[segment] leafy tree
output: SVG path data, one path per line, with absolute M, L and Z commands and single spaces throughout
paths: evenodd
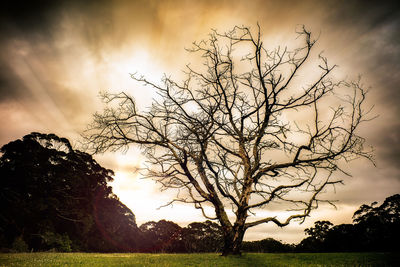
M 353 215 L 353 222 L 358 224 L 367 222 L 370 220 L 379 219 L 380 222 L 384 224 L 397 223 L 400 221 L 400 194 L 396 194 L 389 197 L 385 199 L 385 200 L 380 206 L 376 207 L 377 202 L 373 202 L 370 206 L 365 204 L 360 207 Z
M 120 202 L 107 184 L 112 178 L 113 172 L 100 166 L 89 154 L 73 149 L 69 141 L 52 134 L 31 133 L 20 140 L 13 141 L 1 147 L 0 170 L 0 179 L 2 186 L 0 193 L 0 229 L 4 247 L 11 247 L 13 242 L 26 242 L 30 249 L 39 250 L 55 249 L 62 251 L 79 250 L 106 251 L 115 250 L 115 246 L 112 240 L 107 240 L 105 232 L 129 246 L 134 246 L 133 238 L 138 232 L 133 213 Z
M 379 207 L 376 201 L 370 205 L 363 204 L 353 215 L 353 224 L 344 224 L 333 226 L 329 221 L 320 221 L 316 222 L 314 227 L 305 229 L 306 234 L 310 236 L 300 242 L 296 249 L 300 251 L 309 251 L 316 252 L 320 251 L 331 252 L 370 251 L 400 251 L 400 247 L 398 241 L 400 237 L 400 195 L 396 194 L 387 198 Z
M 141 249 L 145 252 L 183 252 L 184 248 L 182 241 L 182 228 L 174 222 L 163 220 L 156 222 L 152 221 L 144 223 L 139 228 L 141 231 L 143 236 L 143 240 Z
M 341 224 L 332 227 L 327 233 L 323 244 L 320 244 L 320 247 L 313 251 L 339 252 L 347 252 L 362 251 L 366 251 L 364 245 L 362 241 L 363 237 L 361 232 L 357 231 L 355 225 L 351 224 Z
M 146 222 L 139 227 L 142 234 L 141 251 L 146 252 L 166 252 L 179 253 L 184 252 L 188 253 L 211 252 L 220 252 L 223 244 L 223 236 L 221 228 L 219 225 L 210 221 L 190 223 L 187 227 L 182 228 L 174 222 L 163 220 L 157 222 L 153 221 Z
M 320 241 L 324 241 L 325 238 L 330 229 L 333 225 L 331 222 L 327 221 L 317 221 L 314 223 L 314 227 L 309 228 L 305 229 L 305 233 L 311 237 L 315 239 Z
M 324 251 L 324 243 L 329 232 L 333 225 L 331 222 L 327 221 L 317 221 L 314 223 L 314 227 L 309 228 L 305 229 L 305 233 L 309 236 L 300 242 L 299 246 L 302 250 L 307 251 L 313 251 L 315 252 L 320 251 Z
M 187 252 L 218 252 L 222 250 L 223 244 L 223 235 L 221 227 L 217 224 L 208 220 L 204 222 L 194 222 L 190 224 L 185 228 L 184 227 L 182 236 L 185 246 Z
M 284 244 L 281 242 L 272 238 L 267 238 L 262 240 L 256 241 L 244 241 L 242 246 L 242 250 L 247 252 L 268 253 L 277 253 L 290 252 L 294 250 L 293 246 L 288 244 Z
M 365 109 L 366 92 L 359 81 L 352 82 L 338 81 L 331 77 L 336 65 L 330 65 L 327 59 L 321 55 L 316 69 L 311 70 L 311 53 L 316 41 L 304 27 L 298 32 L 304 43 L 294 50 L 278 48 L 269 52 L 259 30 L 255 32 L 246 27 L 234 27 L 231 31 L 224 33 L 212 32 L 207 40 L 194 43 L 190 51 L 201 56 L 203 64 L 196 69 L 188 64 L 184 82 L 177 82 L 166 76 L 159 85 L 137 75 L 130 75 L 135 80 L 156 89 L 160 97 L 154 101 L 150 109 L 144 111 L 138 110 L 134 99 L 125 92 L 118 94 L 104 94 L 103 99 L 108 104 L 103 113 L 97 113 L 86 134 L 88 149 L 96 153 L 111 150 L 125 149 L 132 143 L 142 148 L 152 166 L 148 175 L 161 184 L 162 189 L 174 189 L 178 193 L 171 203 L 178 201 L 192 204 L 203 212 L 204 217 L 220 222 L 224 237 L 223 255 L 239 254 L 245 231 L 251 227 L 266 223 L 274 223 L 282 228 L 294 220 L 303 221 L 322 202 L 333 203 L 320 197 L 321 193 L 342 182 L 334 173 L 345 173 L 340 164 L 361 157 L 371 159 L 371 152 L 364 148 L 364 139 L 358 135 L 358 127 L 369 119 L 369 109 Z M 289 210 L 287 217 L 252 218 L 253 211 L 264 208 L 273 203 L 284 203 Z M 205 211 L 208 206 L 214 207 L 211 215 Z M 233 216 L 228 215 L 228 209 L 232 209 Z
M 355 228 L 359 235 L 363 250 L 384 251 L 400 251 L 400 246 L 398 242 L 400 238 L 400 194 L 396 194 L 389 197 L 378 207 L 376 201 L 370 205 L 363 205 L 353 214 L 353 221 L 355 224 Z

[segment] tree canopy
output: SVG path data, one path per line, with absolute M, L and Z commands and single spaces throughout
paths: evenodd
M 305 230 L 308 237 L 303 240 L 297 247 L 298 251 L 328 252 L 351 251 L 381 251 L 385 252 L 392 251 L 400 251 L 399 241 L 400 235 L 400 195 L 396 194 L 387 198 L 381 205 L 377 206 L 377 201 L 370 205 L 364 204 L 353 214 L 353 224 L 346 224 L 334 225 L 328 221 L 317 221 L 314 226 Z
M 26 244 L 25 248 L 36 250 L 54 249 L 64 251 L 78 250 L 89 251 L 128 251 L 136 248 L 139 232 L 137 228 L 134 214 L 112 193 L 112 189 L 107 184 L 112 178 L 113 172 L 100 166 L 89 154 L 73 149 L 69 141 L 52 134 L 31 133 L 18 140 L 13 141 L 1 147 L 0 170 L 0 176 L 2 187 L 0 194 L 0 219 L 1 241 L 3 247 L 12 247 L 12 243 Z

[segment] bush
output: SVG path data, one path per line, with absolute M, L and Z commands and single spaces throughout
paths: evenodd
M 17 252 L 28 252 L 29 250 L 29 248 L 25 241 L 23 240 L 22 236 L 17 236 L 19 237 L 16 237 L 12 244 L 12 251 Z
M 67 234 L 65 234 L 65 233 L 61 235 L 57 233 L 49 232 L 45 232 L 45 234 L 41 237 L 45 240 L 44 241 L 50 250 L 54 250 L 60 252 L 70 252 L 72 251 L 71 246 L 72 242 Z

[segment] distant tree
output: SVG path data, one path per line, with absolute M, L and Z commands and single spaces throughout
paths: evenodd
M 323 244 L 320 245 L 319 249 L 313 251 L 337 252 L 347 252 L 366 251 L 364 247 L 362 233 L 357 231 L 355 225 L 351 224 L 342 224 L 333 226 L 325 236 Z
M 186 251 L 189 252 L 221 252 L 223 245 L 223 233 L 220 225 L 217 224 L 208 220 L 204 222 L 193 222 L 183 229 L 182 238 L 184 242 Z
M 300 242 L 299 247 L 301 247 L 301 250 L 308 251 L 313 251 L 315 252 L 320 251 L 324 251 L 324 243 L 329 232 L 333 225 L 331 222 L 327 221 L 317 221 L 314 223 L 314 227 L 312 227 L 305 229 L 305 233 L 309 236 Z
M 317 221 L 314 227 L 305 229 L 306 234 L 309 236 L 301 241 L 297 246 L 297 251 L 309 251 L 316 252 L 320 251 L 331 252 L 370 251 L 381 251 L 385 252 L 392 251 L 400 251 L 400 246 L 398 241 L 400 240 L 400 195 L 396 194 L 387 198 L 379 207 L 376 201 L 370 205 L 363 204 L 353 215 L 353 224 L 342 224 L 334 226 L 329 221 Z
M 156 222 L 152 221 L 142 224 L 139 228 L 143 236 L 143 240 L 141 246 L 141 250 L 145 252 L 184 252 L 184 247 L 182 239 L 182 228 L 174 222 L 163 220 Z
M 139 228 L 143 237 L 140 248 L 141 251 L 146 252 L 182 253 L 217 252 L 221 250 L 223 243 L 223 234 L 219 225 L 210 221 L 202 222 L 194 222 L 183 228 L 173 222 L 164 220 L 157 221 L 159 222 L 151 221 L 142 224 Z
M 353 214 L 353 220 L 356 230 L 359 234 L 360 240 L 364 250 L 383 251 L 400 251 L 400 247 L 399 243 L 400 237 L 400 194 L 396 194 L 385 199 L 385 200 L 380 206 L 376 206 L 378 202 L 375 202 L 370 205 L 363 205 Z
M 268 253 L 277 253 L 290 252 L 294 250 L 294 249 L 293 245 L 285 244 L 279 241 L 272 238 L 266 238 L 266 239 L 255 241 L 244 241 L 242 246 L 242 250 L 246 252 Z
M 323 202 L 333 203 L 321 198 L 319 194 L 343 181 L 333 173 L 345 174 L 340 164 L 360 157 L 371 159 L 371 152 L 365 149 L 364 140 L 358 133 L 359 126 L 369 119 L 369 109 L 365 109 L 366 92 L 359 81 L 353 82 L 337 81 L 332 76 L 335 65 L 328 64 L 328 59 L 320 55 L 317 69 L 311 69 L 310 55 L 316 41 L 304 27 L 298 32 L 304 43 L 292 51 L 280 48 L 269 51 L 259 29 L 255 33 L 246 27 L 234 27 L 231 31 L 221 34 L 215 31 L 210 34 L 208 40 L 194 43 L 191 52 L 199 54 L 204 61 L 196 68 L 188 65 L 184 81 L 180 83 L 164 76 L 161 84 L 156 84 L 143 77 L 130 75 L 135 80 L 156 89 L 159 96 L 148 111 L 139 111 L 134 99 L 126 93 L 102 95 L 108 106 L 102 114 L 97 113 L 85 136 L 90 150 L 96 153 L 111 150 L 125 149 L 132 143 L 142 148 L 152 166 L 148 176 L 161 183 L 163 189 L 178 189 L 176 197 L 171 203 L 178 201 L 193 204 L 208 219 L 218 220 L 222 228 L 224 239 L 223 255 L 239 254 L 245 231 L 251 227 L 266 223 L 274 223 L 282 228 L 294 220 L 304 221 L 307 216 Z M 284 203 L 289 210 L 287 217 L 268 216 L 264 218 L 251 218 L 255 210 L 264 208 L 271 203 Z M 213 213 L 206 213 L 206 206 L 213 206 Z M 228 209 L 232 209 L 233 216 L 228 215 Z
M 314 223 L 314 227 L 309 228 L 305 229 L 305 233 L 309 236 L 315 239 L 315 240 L 322 241 L 325 239 L 327 234 L 333 225 L 331 222 L 327 221 L 317 221 Z
M 377 204 L 377 202 L 373 202 L 370 206 L 365 204 L 360 207 L 353 215 L 353 222 L 359 224 L 357 223 L 362 223 L 367 222 L 370 220 L 379 219 L 380 222 L 384 224 L 398 223 L 400 220 L 400 194 L 396 194 L 387 198 L 386 198 L 384 202 L 379 206 L 375 207 Z
M 2 187 L 0 194 L 0 232 L 3 237 L 3 247 L 11 247 L 14 241 L 20 244 L 25 241 L 29 249 L 40 250 L 56 249 L 62 251 L 78 250 L 95 251 L 113 251 L 121 249 L 114 246 L 117 241 L 126 246 L 135 246 L 134 240 L 138 232 L 133 213 L 119 201 L 107 184 L 112 178 L 113 172 L 100 166 L 89 154 L 73 149 L 69 141 L 52 134 L 31 133 L 20 140 L 13 141 L 1 147 L 0 168 L 0 180 Z M 112 237 L 107 239 L 105 234 Z

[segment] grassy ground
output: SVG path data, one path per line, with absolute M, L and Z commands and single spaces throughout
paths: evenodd
M 292 253 L 283 254 L 273 253 L 269 254 L 265 253 L 247 253 L 240 257 L 221 257 L 217 254 L 111 254 L 89 253 L 22 253 L 10 254 L 0 254 L 0 266 L 108 266 L 155 266 L 159 267 L 166 266 L 225 266 L 229 267 L 240 266 L 249 266 L 253 267 L 260 266 L 400 266 L 400 255 L 382 253 Z

